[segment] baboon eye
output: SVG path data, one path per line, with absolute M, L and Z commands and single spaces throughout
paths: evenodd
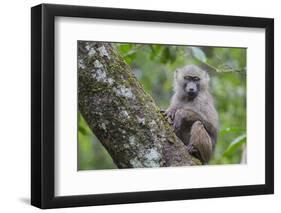
M 199 81 L 201 79 L 197 77 L 194 77 L 193 80 L 195 81 Z
M 192 76 L 184 76 L 184 79 L 190 81 L 194 81 L 194 77 Z

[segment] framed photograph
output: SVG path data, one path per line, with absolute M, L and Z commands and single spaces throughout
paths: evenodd
M 31 204 L 40 208 L 51 208 L 175 200 L 249 195 L 270 194 L 274 191 L 274 20 L 269 18 L 246 17 L 108 8 L 43 4 L 31 8 L 31 40 L 32 45 L 31 82 L 32 103 L 31 178 Z

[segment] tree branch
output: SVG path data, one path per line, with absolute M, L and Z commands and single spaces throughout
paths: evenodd
M 80 41 L 78 43 L 78 73 L 79 109 L 89 126 L 110 154 L 116 165 L 120 168 L 181 166 L 187 166 L 200 164 L 200 161 L 189 155 L 186 146 L 177 138 L 172 129 L 160 112 L 159 108 L 155 104 L 153 100 L 144 90 L 133 74 L 130 68 L 119 55 L 115 47 L 108 43 Z

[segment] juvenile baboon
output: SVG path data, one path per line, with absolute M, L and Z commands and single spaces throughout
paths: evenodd
M 217 139 L 218 125 L 218 115 L 214 105 L 212 97 L 208 90 L 209 74 L 197 66 L 193 65 L 188 65 L 176 70 L 174 76 L 174 94 L 171 100 L 170 106 L 165 113 L 170 119 L 174 128 L 176 135 L 187 145 L 189 153 L 200 159 L 205 165 L 210 159 Z

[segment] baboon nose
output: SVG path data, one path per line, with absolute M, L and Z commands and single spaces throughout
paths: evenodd
M 190 88 L 189 91 L 192 92 L 195 90 L 192 88 Z

